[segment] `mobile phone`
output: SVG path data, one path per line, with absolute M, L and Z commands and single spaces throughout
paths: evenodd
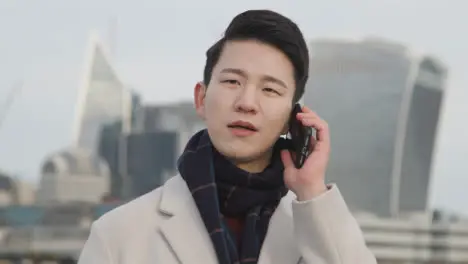
M 302 112 L 301 106 L 297 103 L 292 110 L 289 122 L 289 132 L 292 145 L 291 157 L 296 168 L 298 169 L 302 167 L 307 158 L 310 153 L 310 142 L 313 131 L 311 127 L 307 127 L 302 124 L 297 118 L 298 113 Z

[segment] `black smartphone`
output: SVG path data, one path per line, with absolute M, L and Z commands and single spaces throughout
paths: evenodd
M 310 142 L 313 131 L 311 127 L 307 127 L 303 125 L 297 118 L 298 113 L 302 112 L 301 106 L 297 103 L 294 107 L 290 117 L 289 124 L 289 129 L 290 137 L 292 145 L 291 156 L 295 166 L 298 169 L 302 167 L 310 152 Z

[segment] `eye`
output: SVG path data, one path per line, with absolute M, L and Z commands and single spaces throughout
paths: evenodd
M 265 88 L 262 90 L 268 93 L 273 93 L 279 95 L 280 95 L 279 92 L 278 92 L 275 90 L 271 88 L 267 88 L 269 87 Z
M 229 80 L 223 80 L 222 83 L 226 83 L 232 85 L 240 85 L 240 82 L 236 80 L 232 79 L 227 79 Z

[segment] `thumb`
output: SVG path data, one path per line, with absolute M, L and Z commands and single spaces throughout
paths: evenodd
M 290 150 L 282 150 L 281 153 L 281 159 L 283 163 L 285 169 L 292 167 L 294 167 L 294 166 L 291 155 L 289 151 Z

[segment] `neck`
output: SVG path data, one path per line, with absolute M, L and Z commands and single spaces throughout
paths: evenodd
M 272 151 L 268 151 L 268 152 L 261 156 L 255 159 L 247 161 L 233 161 L 234 164 L 239 168 L 245 171 L 252 173 L 258 173 L 264 171 L 264 170 L 270 163 L 271 158 L 272 154 Z

